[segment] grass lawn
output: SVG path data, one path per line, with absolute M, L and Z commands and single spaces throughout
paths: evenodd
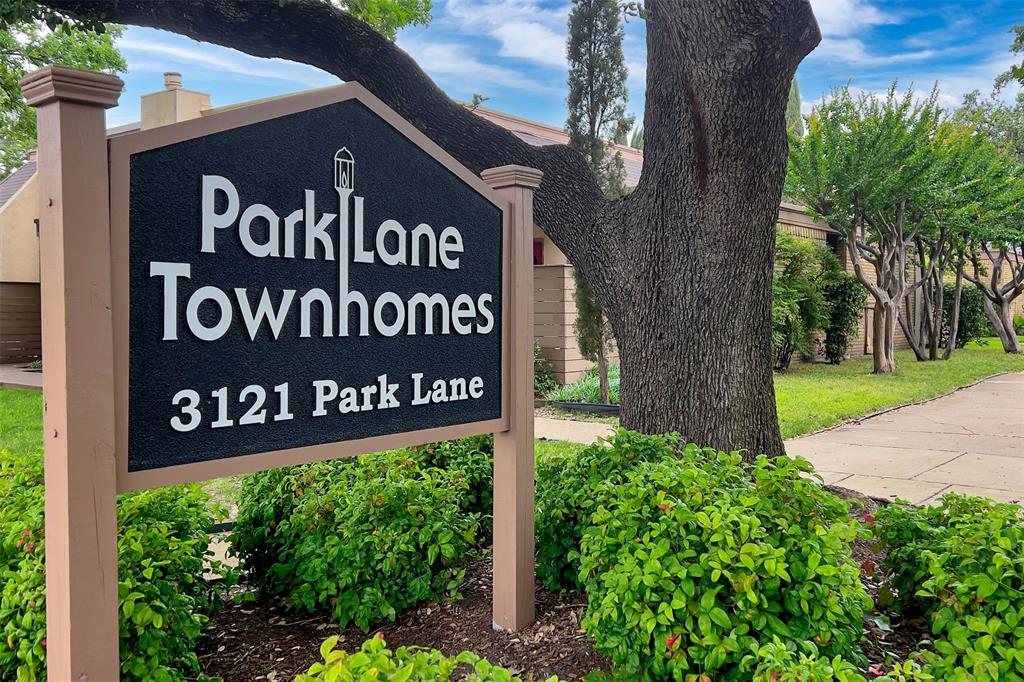
M 917 362 L 910 350 L 897 352 L 897 372 L 886 375 L 873 375 L 871 357 L 855 357 L 837 366 L 815 363 L 794 363 L 789 371 L 775 375 L 776 396 L 782 435 L 786 438 L 810 432 L 889 407 L 933 397 L 992 375 L 1009 371 L 1024 371 L 1024 355 L 1009 355 L 1003 352 L 997 339 L 989 339 L 982 345 L 973 343 L 956 351 L 949 361 Z
M 40 391 L 27 389 L 7 388 L 0 388 L 0 449 L 20 454 L 42 453 L 42 396 Z
M 837 366 L 815 363 L 794 363 L 788 372 L 776 375 L 775 382 L 779 415 L 783 436 L 787 438 L 807 433 L 885 408 L 929 398 L 989 376 L 1008 371 L 1024 371 L 1024 355 L 1014 356 L 1003 353 L 996 340 L 991 338 L 982 345 L 972 344 L 957 351 L 949 361 L 916 362 L 911 351 L 897 352 L 898 372 L 887 375 L 872 375 L 870 357 L 855 357 Z M 42 452 L 41 392 L 26 389 L 0 388 L 0 449 L 23 453 Z M 583 446 L 560 441 L 537 441 L 537 459 L 571 453 Z M 238 483 L 225 481 L 223 485 L 211 484 L 220 497 L 230 497 Z

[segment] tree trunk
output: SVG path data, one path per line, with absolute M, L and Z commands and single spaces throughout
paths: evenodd
M 1023 351 L 1012 322 L 1009 302 L 1005 301 L 1000 302 L 997 307 L 986 295 L 984 299 L 984 309 L 1006 353 L 1019 354 Z
M 979 289 L 983 296 L 985 312 L 1002 344 L 1004 352 L 1015 354 L 1023 352 L 1012 321 L 1011 307 L 1016 298 L 1024 293 L 1024 244 L 1004 245 L 995 250 L 994 254 L 987 244 L 982 244 L 980 248 L 987 255 L 992 267 L 987 282 L 983 277 L 983 269 L 976 254 L 972 257 L 973 275 L 965 273 L 965 277 Z M 1008 281 L 1004 283 L 1002 275 L 1004 267 L 1008 272 Z
M 955 349 L 958 335 L 958 329 L 964 277 L 964 263 L 962 257 L 958 262 L 957 267 L 953 301 L 951 308 L 952 312 L 951 314 L 949 335 L 946 341 L 946 345 L 943 354 L 943 359 L 948 360 L 952 355 Z
M 162 28 L 264 57 L 278 57 L 313 65 L 346 80 L 356 80 L 473 171 L 513 163 L 536 167 L 546 174 L 535 199 L 535 221 L 583 273 L 606 312 L 619 344 L 621 367 L 621 419 L 624 426 L 647 432 L 678 431 L 689 440 L 721 449 L 784 454 L 776 416 L 770 335 L 771 281 L 775 226 L 786 166 L 785 111 L 790 83 L 800 60 L 821 40 L 808 0 L 648 0 L 645 162 L 638 187 L 626 198 L 608 201 L 581 154 L 560 145 L 533 147 L 448 99 L 403 51 L 331 4 L 313 0 L 118 0 L 40 0 L 43 4 L 109 21 Z
M 610 404 L 609 385 L 609 366 L 607 356 L 606 340 L 603 334 L 597 356 L 597 361 L 599 377 L 600 393 L 600 399 L 603 404 Z

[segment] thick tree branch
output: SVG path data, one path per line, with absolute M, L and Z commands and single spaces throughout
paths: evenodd
M 406 53 L 363 22 L 321 0 L 170 0 L 40 0 L 41 4 L 80 16 L 111 22 L 164 29 L 199 40 L 230 47 L 258 57 L 279 58 L 315 66 L 345 81 L 357 81 L 477 174 L 486 168 L 508 164 L 519 164 L 538 168 L 546 174 L 535 199 L 535 221 L 574 261 L 609 258 L 597 227 L 605 202 L 599 186 L 580 154 L 564 146 L 533 147 L 511 133 L 466 110 L 463 106 L 447 97 Z

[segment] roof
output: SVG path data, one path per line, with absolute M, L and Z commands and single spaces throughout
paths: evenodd
M 10 198 L 20 190 L 36 172 L 36 161 L 31 159 L 22 166 L 2 181 L 0 181 L 0 207 L 4 206 Z
M 533 146 L 545 146 L 557 144 L 568 144 L 569 136 L 564 129 L 532 121 L 505 113 L 477 106 L 468 108 L 474 113 L 510 131 L 522 140 Z M 614 144 L 613 148 L 622 155 L 626 172 L 626 185 L 631 188 L 638 186 L 643 163 L 643 153 L 639 150 L 626 145 Z

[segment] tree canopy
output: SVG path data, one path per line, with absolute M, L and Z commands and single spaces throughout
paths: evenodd
M 35 147 L 36 133 L 36 113 L 25 103 L 18 83 L 26 73 L 52 63 L 111 73 L 123 72 L 127 65 L 113 43 L 121 32 L 121 28 L 94 22 L 72 22 L 64 20 L 60 15 L 31 3 L 16 1 L 0 9 L 0 180 L 22 165 L 29 151 Z

